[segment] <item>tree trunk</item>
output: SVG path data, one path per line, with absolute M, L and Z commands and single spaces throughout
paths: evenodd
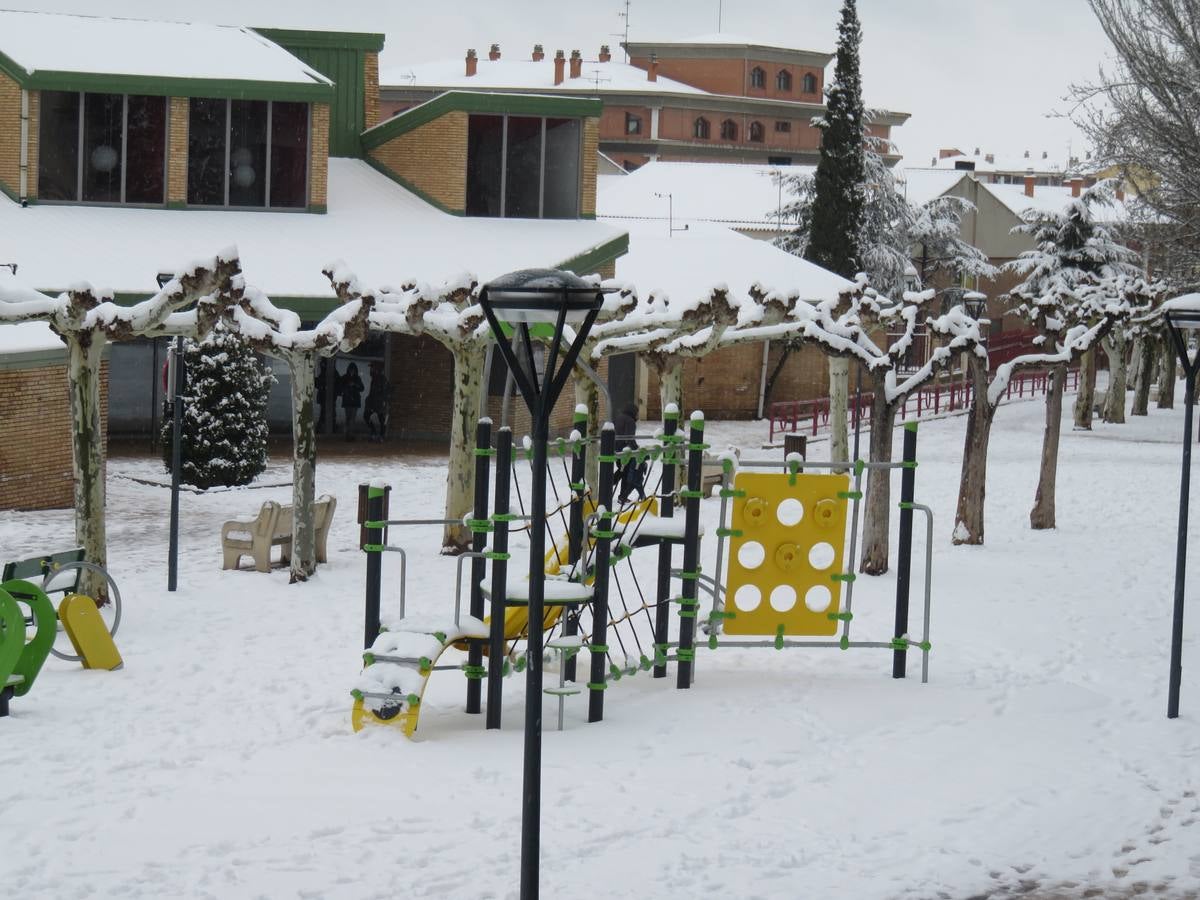
M 484 353 L 480 347 L 472 344 L 452 348 L 454 364 L 454 386 L 452 402 L 452 425 L 444 518 L 459 520 L 460 524 L 445 526 L 442 553 L 456 555 L 468 549 L 471 535 L 468 528 L 461 524 L 462 518 L 472 511 L 474 502 L 474 439 L 478 416 L 479 395 L 483 379 Z
M 1096 369 L 1094 355 L 1094 350 L 1088 349 L 1080 358 L 1080 366 L 1079 385 L 1073 409 L 1073 425 L 1076 430 L 1092 430 L 1092 425 L 1095 391 Z
M 682 384 L 683 365 L 682 360 L 675 360 L 670 363 L 667 369 L 660 371 L 660 399 L 661 409 L 665 412 L 668 405 L 673 404 L 678 408 L 681 416 L 681 422 L 686 421 L 687 417 L 683 411 Z
M 1158 386 L 1157 409 L 1174 409 L 1174 403 L 1177 359 L 1174 346 L 1170 340 L 1162 340 L 1161 345 L 1161 370 Z
M 316 570 L 316 547 L 314 522 L 315 474 L 317 455 L 314 411 L 316 354 L 309 352 L 290 352 L 283 355 L 288 366 L 291 385 L 293 449 L 292 546 L 290 565 L 290 583 L 305 582 Z
M 983 545 L 984 541 L 984 517 L 988 444 L 996 409 L 988 400 L 987 364 L 972 356 L 970 366 L 975 386 L 973 401 L 968 414 L 956 517 L 952 540 L 953 544 Z
M 1148 409 L 1150 388 L 1153 378 L 1154 361 L 1158 353 L 1157 342 L 1153 337 L 1146 335 L 1140 338 L 1137 347 L 1139 362 L 1139 370 L 1131 412 L 1133 416 L 1148 416 Z
M 73 431 L 74 500 L 76 541 L 84 550 L 85 560 L 107 567 L 105 514 L 106 494 L 104 465 L 105 449 L 103 438 L 100 397 L 101 362 L 105 338 L 97 331 L 65 331 L 64 335 L 69 351 L 69 392 Z M 81 571 L 79 586 L 81 593 L 101 601 L 107 600 L 107 582 L 95 573 Z
M 1125 408 L 1127 385 L 1126 339 L 1124 333 L 1119 329 L 1114 329 L 1104 341 L 1104 348 L 1108 358 L 1110 377 L 1103 412 L 1103 420 L 1108 423 L 1121 424 L 1125 423 Z
M 830 424 L 830 462 L 847 462 L 849 457 L 848 423 L 849 359 L 842 357 L 831 356 L 828 363 L 830 384 L 829 396 L 830 400 L 829 420 Z
M 873 575 L 882 575 L 888 571 L 891 470 L 875 470 L 869 471 L 865 503 L 865 514 L 860 572 Z M 869 462 L 891 462 L 897 404 L 887 402 L 882 379 L 874 379 L 874 397 L 871 408 Z
M 1135 393 L 1140 382 L 1143 366 L 1142 348 L 1146 338 L 1139 333 L 1129 345 L 1127 372 L 1127 382 L 1131 387 Z
M 1041 458 L 1039 481 L 1034 506 L 1030 515 L 1031 528 L 1038 530 L 1055 528 L 1055 488 L 1063 402 L 1063 391 L 1066 370 L 1064 366 L 1056 366 L 1052 373 L 1046 398 L 1046 421 Z
M 574 382 L 575 401 L 577 406 L 586 406 L 588 413 L 587 431 L 597 437 L 602 424 L 599 397 L 599 389 L 591 379 L 577 373 Z M 597 445 L 588 442 L 585 446 L 585 480 L 594 492 L 598 492 L 599 468 Z M 607 414 L 610 419 L 615 419 L 616 411 L 608 410 Z M 587 439 L 588 433 L 581 436 Z

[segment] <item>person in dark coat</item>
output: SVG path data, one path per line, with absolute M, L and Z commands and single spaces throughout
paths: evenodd
M 630 494 L 636 492 L 640 501 L 645 499 L 644 483 L 648 465 L 646 461 L 639 461 L 634 457 L 620 465 L 616 475 L 619 486 L 618 502 L 623 505 L 628 501 Z M 637 422 L 637 407 L 633 403 L 624 407 L 614 423 L 616 432 L 616 448 L 618 452 L 625 450 L 635 450 L 638 445 L 636 440 Z
M 371 440 L 382 442 L 385 436 L 388 414 L 388 405 L 391 389 L 390 383 L 384 373 L 382 363 L 373 360 L 370 364 L 370 387 L 366 396 L 364 408 L 364 420 L 369 428 Z
M 353 441 L 354 437 L 352 432 L 354 421 L 362 404 L 362 395 L 365 388 L 355 363 L 351 363 L 346 372 L 341 385 L 341 401 L 345 418 L 345 441 Z

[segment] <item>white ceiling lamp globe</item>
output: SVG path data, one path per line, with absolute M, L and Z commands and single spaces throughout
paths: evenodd
M 231 155 L 231 163 L 235 168 L 243 166 L 251 166 L 253 162 L 253 155 L 249 148 L 241 147 L 233 151 Z
M 112 172 L 116 167 L 119 161 L 119 155 L 114 147 L 107 145 L 101 145 L 92 150 L 90 157 L 90 164 L 95 171 L 106 174 Z
M 256 173 L 253 167 L 249 165 L 239 165 L 234 170 L 233 176 L 235 184 L 241 188 L 249 188 L 255 183 L 256 177 Z

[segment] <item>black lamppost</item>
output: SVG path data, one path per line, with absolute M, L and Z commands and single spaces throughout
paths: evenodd
M 168 568 L 168 592 L 174 592 L 177 588 L 179 525 L 179 502 L 181 467 L 182 407 L 185 375 L 184 350 L 184 338 L 178 335 L 168 358 L 168 394 L 171 398 L 173 422 L 172 431 L 172 468 Z M 157 273 L 156 280 L 161 291 L 175 276 L 170 273 Z
M 1168 718 L 1177 718 L 1179 714 L 1179 700 L 1181 679 L 1185 576 L 1186 565 L 1193 413 L 1196 377 L 1200 369 L 1200 352 L 1193 360 L 1188 351 L 1189 336 L 1200 329 L 1200 295 L 1190 295 L 1167 302 L 1164 306 L 1166 323 L 1185 374 L 1184 431 L 1178 531 L 1168 699 Z
M 532 469 L 525 728 L 523 777 L 520 900 L 536 900 L 539 894 L 542 677 L 547 448 L 550 417 L 600 309 L 605 290 L 568 272 L 546 269 L 526 269 L 496 278 L 481 289 L 480 303 L 511 374 L 532 416 Z M 534 341 L 543 342 L 547 359 L 540 375 L 532 349 Z M 563 352 L 564 326 L 569 322 L 575 327 L 575 335 Z M 519 361 L 511 340 L 518 332 L 525 359 Z

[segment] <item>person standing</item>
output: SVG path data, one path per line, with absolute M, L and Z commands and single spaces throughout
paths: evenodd
M 391 386 L 384 373 L 382 363 L 374 360 L 370 365 L 370 387 L 366 396 L 364 408 L 364 420 L 369 428 L 371 441 L 382 442 L 386 435 L 386 430 Z
M 341 399 L 345 420 L 345 441 L 354 441 L 353 426 L 362 403 L 362 395 L 365 388 L 355 363 L 350 363 L 341 385 Z

